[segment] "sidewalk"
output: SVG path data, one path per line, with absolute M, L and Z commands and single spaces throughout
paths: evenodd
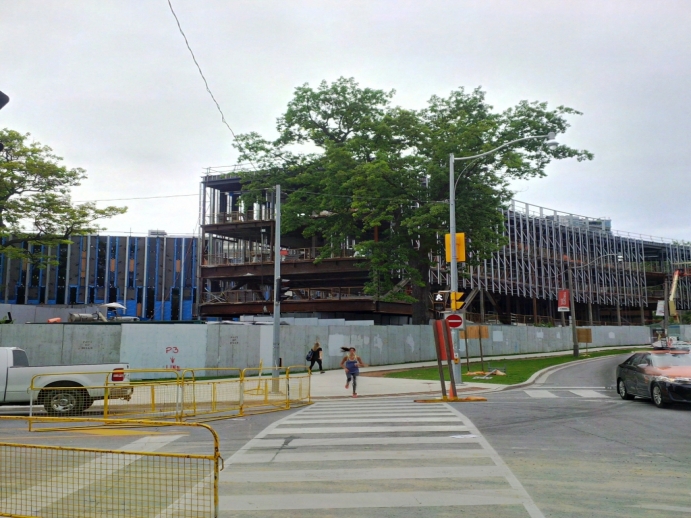
M 363 375 L 358 377 L 358 383 L 357 392 L 360 397 L 377 397 L 409 395 L 421 395 L 433 397 L 440 397 L 441 393 L 440 382 L 436 380 L 420 380 L 396 378 L 388 378 L 380 376 L 367 376 L 368 373 L 402 370 L 423 367 L 436 367 L 436 361 L 369 367 L 359 369 Z M 321 374 L 317 371 L 312 373 L 311 390 L 312 398 L 317 400 L 346 397 L 352 397 L 352 388 L 345 389 L 346 376 L 342 369 L 334 369 Z M 511 385 L 501 385 L 473 382 L 464 379 L 462 385 L 457 385 L 457 392 L 465 395 L 498 391 L 505 389 Z M 572 355 L 572 351 L 561 351 L 549 353 L 538 353 L 485 357 L 485 362 L 495 362 L 499 360 L 510 360 L 523 358 Z M 601 347 L 588 349 L 593 352 L 604 350 L 619 349 L 619 347 Z M 622 354 L 628 349 L 632 349 L 650 346 L 622 346 Z M 471 363 L 477 363 L 481 359 L 470 357 Z M 445 363 L 444 370 L 448 369 Z

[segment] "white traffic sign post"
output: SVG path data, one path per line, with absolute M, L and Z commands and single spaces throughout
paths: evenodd
M 456 328 L 460 329 L 464 329 L 465 322 L 463 316 L 459 314 L 450 314 L 446 319 L 448 323 L 449 327 L 456 329 Z
M 460 359 L 462 350 L 461 352 L 459 345 L 460 341 L 457 331 L 461 329 L 465 329 L 465 320 L 463 314 L 451 314 L 445 318 L 450 329 L 450 333 L 452 337 L 454 357 L 452 359 L 455 379 L 457 384 L 462 384 Z

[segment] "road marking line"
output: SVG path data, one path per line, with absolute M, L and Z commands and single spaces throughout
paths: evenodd
M 640 508 L 652 510 L 658 510 L 678 512 L 685 513 L 691 513 L 691 507 L 686 507 L 672 506 L 661 504 L 642 504 L 635 506 L 628 506 L 631 507 Z
M 96 482 L 91 476 L 94 473 L 100 473 L 102 478 L 122 469 L 139 460 L 142 456 L 134 455 L 126 457 L 119 454 L 104 454 L 78 467 L 68 470 L 46 482 L 31 487 L 6 499 L 0 501 L 0 509 L 7 509 L 16 508 L 26 502 L 32 502 L 32 509 L 23 511 L 28 514 L 37 514 L 46 507 Z M 183 435 L 146 436 L 115 450 L 117 451 L 136 452 L 150 452 L 158 450 L 170 443 L 184 436 Z M 72 484 L 71 480 L 78 481 Z
M 320 452 L 318 456 L 318 462 L 333 462 L 363 460 L 404 460 L 437 459 L 463 459 L 488 457 L 488 453 L 480 449 L 445 449 L 443 450 L 418 450 L 374 451 L 336 451 Z M 274 462 L 281 463 L 304 462 L 315 462 L 314 456 L 308 456 L 303 453 L 270 451 L 261 453 L 246 453 L 234 462 L 240 464 L 249 464 Z
M 460 506 L 513 505 L 525 504 L 525 499 L 519 491 L 508 489 L 485 491 L 481 490 L 469 491 L 435 491 L 343 493 L 322 494 L 318 493 L 302 494 L 221 496 L 219 508 L 223 511 L 248 511 L 255 510 L 270 511 L 321 509 L 391 508 L 409 508 Z
M 582 397 L 591 398 L 608 398 L 611 397 L 593 390 L 570 390 L 572 393 Z
M 284 428 L 271 430 L 267 434 L 274 435 L 307 434 L 337 434 L 370 433 L 413 432 L 445 432 L 468 431 L 467 427 L 459 425 L 453 425 L 425 426 L 421 425 L 419 426 L 376 426 L 354 427 L 326 427 L 304 428 Z
M 542 390 L 538 391 L 534 390 L 525 390 L 524 392 L 529 396 L 532 398 L 557 398 L 558 396 L 546 390 Z
M 533 385 L 530 389 L 537 390 L 566 390 L 579 389 L 602 390 L 607 390 L 608 388 L 604 386 L 557 386 L 551 385 L 545 386 Z
M 287 425 L 295 425 L 316 424 L 320 423 L 325 424 L 371 423 L 396 423 L 433 422 L 457 422 L 459 418 L 451 415 L 447 417 L 395 417 L 373 418 L 348 417 L 344 416 L 339 419 L 334 419 L 312 418 L 308 419 L 304 418 L 296 419 L 292 419 L 282 424 Z
M 506 472 L 505 476 L 510 485 L 522 496 L 524 506 L 531 518 L 545 518 L 543 514 L 534 502 L 528 493 L 517 478 L 511 471 L 501 457 L 492 447 L 486 439 L 481 434 L 475 425 L 463 414 L 447 403 L 445 405 L 451 410 L 458 415 L 468 428 L 470 432 L 478 436 L 476 440 L 483 448 L 491 453 L 491 456 L 497 466 L 505 468 Z
M 318 481 L 335 482 L 342 481 L 430 479 L 443 478 L 474 478 L 501 477 L 505 475 L 505 468 L 493 466 L 463 466 L 445 467 L 441 466 L 425 467 L 407 467 L 385 468 L 302 470 L 268 471 L 264 469 L 257 471 L 225 471 L 221 473 L 220 481 L 227 483 L 263 483 L 308 482 Z
M 293 439 L 286 445 L 288 447 L 335 446 L 374 445 L 419 444 L 458 444 L 460 440 L 456 438 L 431 436 L 411 437 L 400 436 L 398 437 L 360 437 L 338 438 L 306 439 Z M 259 439 L 253 444 L 253 449 L 271 447 L 269 448 L 279 447 L 284 444 L 284 440 L 268 439 Z M 475 439 L 464 439 L 463 443 L 475 442 Z M 226 460 L 226 465 L 230 462 Z
M 400 412 L 388 413 L 390 412 L 357 412 L 356 414 L 357 418 L 379 418 L 388 417 L 392 418 L 419 417 L 451 417 L 455 418 L 456 417 L 449 413 L 433 412 L 424 412 L 420 413 Z M 340 412 L 342 413 L 326 414 L 305 414 L 297 418 L 292 419 L 297 420 L 320 419 L 333 419 L 346 417 L 350 413 Z

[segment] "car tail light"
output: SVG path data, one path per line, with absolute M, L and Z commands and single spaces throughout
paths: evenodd
M 110 379 L 114 382 L 121 382 L 125 380 L 125 374 L 124 369 L 115 369 L 112 374 Z

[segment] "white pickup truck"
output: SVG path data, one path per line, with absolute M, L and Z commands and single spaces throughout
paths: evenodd
M 78 415 L 91 406 L 95 400 L 104 400 L 105 391 L 104 386 L 108 385 L 109 399 L 129 399 L 133 391 L 129 384 L 129 375 L 126 371 L 130 365 L 122 363 L 112 364 L 52 366 L 30 367 L 25 350 L 12 347 L 0 347 L 0 405 L 21 405 L 36 404 L 43 405 L 48 414 L 54 416 Z M 29 389 L 34 379 L 34 390 Z

